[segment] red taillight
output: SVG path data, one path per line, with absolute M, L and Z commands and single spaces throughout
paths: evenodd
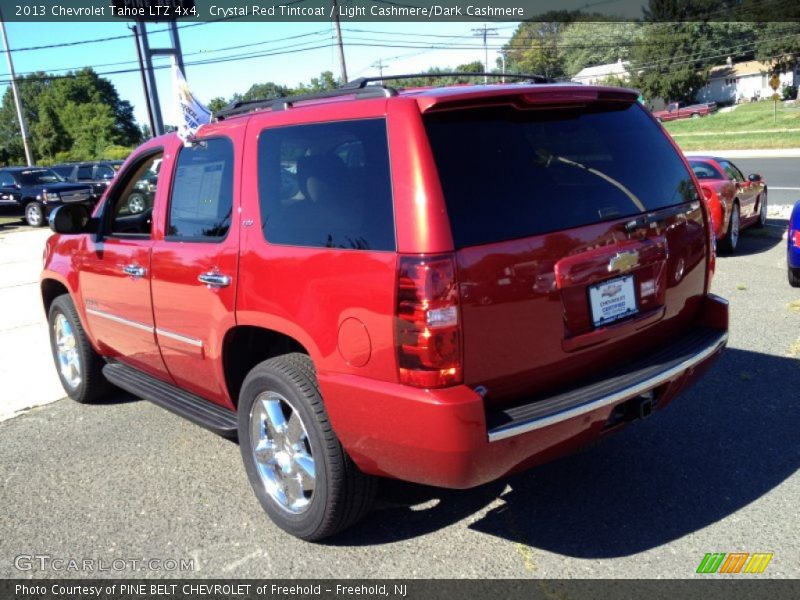
M 796 248 L 800 248 L 800 228 L 799 230 L 795 230 L 793 236 L 793 243 Z
M 400 382 L 417 387 L 429 388 L 442 387 L 460 383 L 462 378 L 461 342 L 458 287 L 455 278 L 455 267 L 452 255 L 427 257 L 423 256 L 403 256 L 398 259 L 398 291 L 396 313 L 396 342 Z

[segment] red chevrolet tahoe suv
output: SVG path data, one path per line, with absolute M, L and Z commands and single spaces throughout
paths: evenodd
M 279 526 L 302 539 L 319 540 L 352 524 L 369 509 L 378 476 L 453 488 L 472 487 L 570 452 L 668 404 L 719 354 L 727 340 L 728 303 L 708 292 L 714 264 L 709 218 L 691 168 L 631 90 L 563 84 L 503 84 L 400 91 L 362 79 L 332 93 L 230 105 L 185 144 L 173 133 L 149 140 L 129 157 L 92 215 L 78 207 L 61 207 L 50 219 L 55 234 L 46 243 L 41 289 L 57 369 L 67 394 L 81 403 L 100 399 L 112 384 L 239 441 L 248 477 L 264 509 Z M 152 207 L 132 213 L 126 200 L 160 160 Z

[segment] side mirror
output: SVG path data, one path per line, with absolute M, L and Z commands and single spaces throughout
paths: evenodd
M 757 174 L 751 174 L 749 175 L 748 176 L 748 180 L 752 182 L 757 183 L 762 181 L 762 179 L 761 175 Z
M 79 204 L 67 204 L 56 208 L 49 216 L 49 226 L 53 232 L 63 234 L 72 234 L 93 233 L 95 228 L 96 220 L 92 219 L 89 211 L 86 206 Z

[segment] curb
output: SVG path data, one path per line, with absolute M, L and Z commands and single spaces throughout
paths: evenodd
M 700 151 L 696 150 L 683 152 L 687 156 L 710 155 L 728 158 L 800 158 L 800 148 L 788 148 L 784 149 L 753 149 L 731 150 L 706 150 Z

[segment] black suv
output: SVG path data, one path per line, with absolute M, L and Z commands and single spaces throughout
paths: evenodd
M 116 173 L 115 163 L 119 163 L 119 161 L 91 161 L 93 162 L 66 163 L 52 166 L 52 170 L 68 182 L 74 182 L 83 183 L 91 185 L 95 195 L 99 197 L 103 193 L 110 183 Z
M 23 209 L 24 219 L 29 226 L 38 227 L 44 225 L 47 217 L 53 209 L 64 204 L 82 203 L 91 211 L 98 197 L 90 185 L 65 182 L 57 173 L 50 169 L 39 167 L 13 167 L 0 169 L 0 199 L 17 202 Z

